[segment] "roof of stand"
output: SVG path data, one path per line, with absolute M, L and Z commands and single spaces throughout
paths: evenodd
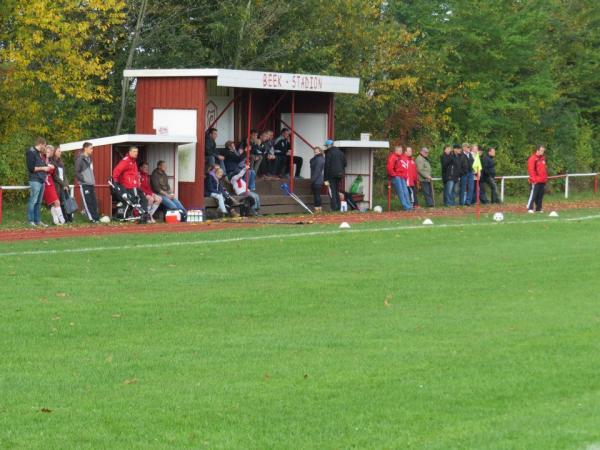
M 317 92 L 334 93 L 344 93 L 355 94 L 359 92 L 360 78 L 341 77 L 307 74 L 299 74 L 225 69 L 207 68 L 199 69 L 133 69 L 124 71 L 124 78 L 139 78 L 190 77 L 198 77 L 217 78 L 217 86 L 258 89 Z
M 196 136 L 162 135 L 136 134 L 124 134 L 87 140 L 61 144 L 60 147 L 62 151 L 69 151 L 81 149 L 85 142 L 90 142 L 94 146 L 98 146 L 127 143 L 166 143 L 183 144 L 196 143 Z

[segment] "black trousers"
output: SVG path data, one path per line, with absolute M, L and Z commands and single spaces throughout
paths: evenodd
M 543 198 L 545 191 L 545 183 L 534 183 L 532 187 L 527 208 L 529 210 L 533 210 L 535 205 L 535 211 L 540 212 L 543 208 L 542 204 L 543 202 Z
M 330 203 L 332 211 L 339 211 L 341 206 L 340 197 L 339 195 L 340 191 L 341 177 L 333 177 L 328 180 L 330 185 L 331 193 L 331 201 Z
M 64 218 L 67 223 L 73 222 L 73 215 L 71 214 L 67 214 L 66 210 L 65 209 L 65 203 L 66 201 L 69 197 L 69 195 L 65 190 L 58 187 L 59 192 L 59 196 L 62 213 Z
M 321 207 L 322 205 L 321 196 L 321 192 L 322 184 L 312 184 L 311 182 L 311 191 L 313 195 L 314 199 L 314 206 L 317 207 Z
M 93 222 L 99 221 L 99 216 L 97 202 L 94 185 L 80 185 L 80 190 L 84 209 L 89 220 Z
M 293 158 L 295 167 L 295 177 L 299 177 L 303 163 L 303 159 L 302 158 L 298 156 L 294 156 Z M 289 173 L 290 165 L 290 156 L 286 156 L 282 174 Z
M 423 181 L 420 184 L 421 188 L 420 189 L 422 193 L 425 200 L 425 203 L 426 207 L 432 207 L 434 206 L 433 195 L 432 189 L 431 182 Z
M 484 204 L 489 203 L 486 193 L 486 186 L 490 187 L 491 195 L 491 203 L 500 203 L 498 196 L 497 189 L 497 185 L 495 179 L 490 177 L 486 178 L 482 178 L 480 184 L 480 201 Z

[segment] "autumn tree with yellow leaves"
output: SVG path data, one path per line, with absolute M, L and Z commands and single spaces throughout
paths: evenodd
M 102 105 L 111 102 L 111 93 L 105 81 L 111 72 L 116 50 L 115 46 L 124 18 L 125 0 L 89 0 L 84 2 L 72 0 L 4 0 L 0 18 L 0 126 L 0 180 L 2 184 L 21 181 L 23 177 L 19 170 L 24 149 L 33 135 L 43 135 L 53 142 L 79 139 L 98 122 L 107 118 L 102 115 Z

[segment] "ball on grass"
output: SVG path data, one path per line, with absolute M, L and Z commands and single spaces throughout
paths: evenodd
M 493 216 L 493 220 L 496 222 L 502 222 L 504 220 L 504 216 L 503 213 L 499 212 L 496 212 Z
M 110 223 L 110 221 L 111 221 L 109 217 L 105 215 L 100 218 L 100 222 L 103 223 Z
M 383 208 L 380 206 L 378 205 L 373 208 L 373 211 L 377 213 L 381 213 L 383 212 Z

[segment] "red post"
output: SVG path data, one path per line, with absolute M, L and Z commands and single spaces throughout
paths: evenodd
M 476 194 L 477 218 L 479 221 L 480 217 L 480 184 L 479 175 L 476 181 Z
M 388 212 L 391 211 L 391 182 L 392 181 L 388 180 L 388 199 L 387 197 L 388 203 Z
M 248 115 L 247 136 L 246 154 L 247 152 L 246 160 L 246 165 L 250 166 L 250 155 L 251 145 L 250 140 L 251 134 L 252 112 L 252 93 L 253 92 L 249 91 L 248 100 Z M 248 192 L 249 186 L 249 169 L 246 172 L 246 192 Z
M 280 97 L 277 102 L 273 105 L 269 111 L 259 123 L 257 126 L 257 130 L 262 130 L 262 128 L 266 122 L 269 117 L 270 117 L 277 107 L 285 97 L 287 93 L 285 91 Z
M 295 115 L 295 91 L 292 92 L 291 113 L 291 124 L 290 157 L 290 191 L 293 192 L 294 190 L 294 151 Z

